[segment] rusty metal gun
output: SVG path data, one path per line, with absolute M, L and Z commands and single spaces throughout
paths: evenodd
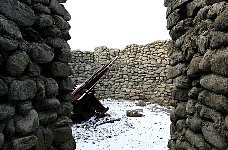
M 109 107 L 105 108 L 101 103 L 94 95 L 94 94 L 91 90 L 93 89 L 97 82 L 107 71 L 109 67 L 118 57 L 116 57 L 113 59 L 108 63 L 99 68 L 98 70 L 94 72 L 92 76 L 90 77 L 84 82 L 73 90 L 72 94 L 73 96 L 73 102 L 72 100 L 73 107 L 73 111 L 74 115 L 73 115 L 72 119 L 76 121 L 85 121 L 89 119 L 91 117 L 96 114 L 99 116 L 101 116 L 108 111 Z
M 78 100 L 80 100 L 82 97 L 84 95 L 93 89 L 93 88 L 96 84 L 99 79 L 106 73 L 109 67 L 118 57 L 117 55 L 115 58 L 108 63 L 99 68 L 98 70 L 94 72 L 92 76 L 91 76 L 84 82 L 76 88 L 74 90 L 72 93 L 73 97 L 73 101 Z

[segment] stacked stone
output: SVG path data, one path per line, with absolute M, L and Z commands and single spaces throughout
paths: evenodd
M 73 76 L 81 83 L 86 80 L 86 75 L 92 75 L 93 72 L 104 64 L 110 61 L 116 56 L 119 58 L 113 63 L 108 72 L 100 79 L 95 88 L 96 94 L 99 99 L 110 98 L 115 99 L 138 100 L 152 101 L 154 103 L 158 103 L 164 105 L 169 105 L 174 102 L 170 101 L 171 97 L 171 93 L 172 87 L 171 80 L 168 82 L 166 77 L 169 69 L 168 49 L 169 41 L 158 41 L 145 45 L 137 45 L 135 44 L 129 45 L 123 50 L 108 48 L 105 46 L 97 47 L 94 52 L 90 52 L 92 56 L 94 54 L 94 60 L 86 60 L 93 57 L 86 57 L 81 51 L 73 52 L 73 58 L 71 66 L 76 74 Z M 90 64 L 92 72 L 87 70 L 83 66 Z M 80 70 L 81 74 L 78 73 Z M 84 74 L 83 71 L 84 68 Z
M 70 39 L 69 32 L 70 26 L 68 22 L 70 19 L 70 15 L 61 3 L 67 1 L 61 0 L 0 0 L 0 80 L 0 150 L 26 150 L 30 149 L 39 150 L 52 150 L 56 149 L 63 150 L 74 150 L 76 145 L 72 136 L 70 124 L 71 120 L 69 116 L 72 110 L 72 106 L 69 101 L 71 98 L 72 83 L 69 77 L 71 74 L 71 69 L 68 63 L 71 59 L 71 55 L 70 48 L 66 41 Z
M 172 67 L 168 76 L 174 80 L 175 89 L 173 91 L 173 99 L 179 102 L 171 114 L 171 138 L 168 145 L 169 149 L 173 150 L 186 149 L 191 149 L 226 150 L 228 147 L 228 68 L 228 32 L 228 2 L 220 0 L 188 0 L 176 1 L 166 0 L 165 5 L 167 8 L 167 27 L 170 31 L 170 35 L 173 40 L 172 52 L 170 54 Z

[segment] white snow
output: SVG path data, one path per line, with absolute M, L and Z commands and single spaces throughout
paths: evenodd
M 149 104 L 143 107 L 137 106 L 134 102 L 124 101 L 119 101 L 106 99 L 106 100 L 101 101 L 105 107 L 109 107 L 108 116 L 99 119 L 92 117 L 89 121 L 78 124 L 74 124 L 72 127 L 73 135 L 76 141 L 76 150 L 168 150 L 167 146 L 170 133 L 170 128 L 169 109 L 160 106 L 155 104 Z M 144 117 L 126 117 L 126 110 L 133 110 L 137 109 L 143 113 Z M 111 120 L 117 120 L 112 123 L 106 123 Z

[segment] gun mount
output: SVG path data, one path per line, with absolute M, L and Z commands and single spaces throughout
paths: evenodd
M 94 72 L 92 76 L 91 76 L 84 82 L 78 86 L 74 88 L 73 92 L 72 93 L 73 97 L 72 101 L 73 107 L 73 112 L 72 119 L 75 121 L 85 121 L 95 115 L 100 116 L 102 116 L 108 111 L 109 107 L 105 108 L 98 99 L 94 96 L 94 92 L 92 90 L 95 86 L 97 82 L 108 70 L 110 66 L 118 57 L 117 56 L 109 62 L 104 65 Z

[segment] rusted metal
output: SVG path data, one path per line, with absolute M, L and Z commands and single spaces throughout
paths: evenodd
M 73 105 L 73 112 L 72 119 L 75 121 L 85 121 L 89 119 L 93 116 L 95 115 L 100 116 L 104 115 L 108 110 L 110 108 L 105 108 L 101 103 L 94 95 L 93 89 L 97 82 L 108 70 L 108 69 L 113 62 L 118 58 L 116 56 L 115 58 L 108 63 L 107 63 L 96 71 L 94 72 L 92 76 L 91 76 L 84 82 L 80 85 L 75 88 L 74 89 L 72 93 L 73 97 L 72 103 Z

